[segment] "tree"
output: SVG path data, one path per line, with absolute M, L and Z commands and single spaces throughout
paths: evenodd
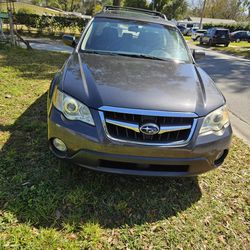
M 169 19 L 178 19 L 184 17 L 187 11 L 188 5 L 186 0 L 155 0 L 154 2 L 154 6 L 157 11 L 164 13 L 167 17 Z M 153 7 L 153 3 L 151 3 L 150 6 L 151 10 Z
M 124 5 L 124 6 L 129 7 L 139 8 L 146 9 L 148 8 L 147 3 L 147 1 L 145 0 L 125 0 Z
M 121 1 L 119 0 L 113 0 L 113 5 L 116 6 L 120 6 L 121 5 Z
M 247 14 L 250 9 L 250 1 L 248 0 L 207 0 L 206 6 L 204 14 L 204 17 L 215 18 L 229 19 L 240 20 L 246 18 Z M 196 16 L 200 16 L 203 3 L 204 0 L 199 0 L 199 1 L 195 8 L 192 9 L 189 14 L 192 15 Z

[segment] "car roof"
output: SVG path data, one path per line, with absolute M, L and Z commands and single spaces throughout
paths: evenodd
M 136 11 L 130 10 L 110 10 L 106 11 L 103 11 L 95 15 L 94 18 L 105 18 L 120 19 L 137 21 L 154 23 L 161 24 L 173 27 L 176 27 L 176 25 L 172 22 L 165 19 L 159 16 L 156 16 L 144 13 L 140 13 Z
M 232 32 L 233 33 L 245 32 L 249 32 L 245 30 L 240 30 Z
M 220 28 L 214 27 L 216 28 L 211 28 L 213 29 L 220 30 L 224 30 L 228 31 L 230 29 Z

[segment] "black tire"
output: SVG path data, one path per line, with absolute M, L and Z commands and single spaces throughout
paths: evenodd
M 212 40 L 210 39 L 208 43 L 209 46 L 213 46 Z
M 229 45 L 229 43 L 224 44 L 225 47 L 228 47 Z
M 201 37 L 200 36 L 199 43 L 201 45 L 203 45 L 203 42 Z

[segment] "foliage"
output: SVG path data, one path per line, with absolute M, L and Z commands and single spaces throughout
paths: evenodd
M 129 7 L 139 8 L 146 9 L 148 8 L 147 3 L 147 1 L 145 0 L 125 0 L 124 2 L 124 6 Z
M 206 2 L 204 14 L 205 17 L 214 18 L 228 19 L 239 20 L 243 20 L 247 19 L 247 14 L 248 12 L 248 17 L 250 17 L 250 1 L 248 0 L 207 0 Z M 188 15 L 195 16 L 200 16 L 204 1 L 205 0 L 198 0 L 196 5 L 195 6 Z
M 14 5 L 16 12 L 19 12 L 20 8 L 21 9 L 20 13 L 30 13 L 40 15 L 46 14 L 55 15 L 60 14 L 60 12 L 36 5 L 34 5 L 22 2 L 14 2 Z M 5 3 L 0 3 L 0 10 L 3 10 L 1 11 L 6 12 L 7 10 L 7 4 Z
M 250 22 L 246 22 L 240 23 L 241 22 L 234 24 L 203 24 L 203 28 L 206 29 L 214 27 L 223 27 L 230 30 L 230 32 L 236 31 L 239 30 L 245 30 L 250 31 Z
M 52 32 L 57 29 L 62 30 L 69 28 L 72 30 L 76 29 L 80 31 L 84 28 L 87 22 L 88 21 L 81 18 L 73 17 L 57 16 L 39 15 L 22 13 L 18 13 L 16 14 L 15 15 L 15 23 L 20 25 L 24 25 L 29 29 L 34 28 L 39 29 L 37 30 L 41 32 L 45 29 L 46 29 Z
M 188 6 L 187 1 L 185 0 L 155 0 L 154 2 L 154 6 L 156 10 L 161 12 L 165 14 L 166 15 L 168 19 L 178 19 L 183 18 L 187 10 Z M 153 3 L 151 3 L 150 6 L 151 10 L 153 7 Z
M 22 14 L 32 14 L 32 11 L 30 9 L 23 7 L 24 8 L 19 8 L 17 12 L 17 13 Z

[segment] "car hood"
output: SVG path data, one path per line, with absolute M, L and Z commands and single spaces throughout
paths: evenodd
M 92 108 L 98 109 L 102 106 L 107 106 L 140 109 L 181 112 L 193 112 L 201 116 L 205 115 L 209 112 L 224 104 L 224 98 L 215 86 L 213 82 L 206 73 L 194 64 L 190 63 L 179 63 L 172 61 L 164 61 L 129 57 L 125 56 L 103 55 L 73 53 L 70 57 L 64 68 L 65 76 L 61 86 L 63 91 Z

